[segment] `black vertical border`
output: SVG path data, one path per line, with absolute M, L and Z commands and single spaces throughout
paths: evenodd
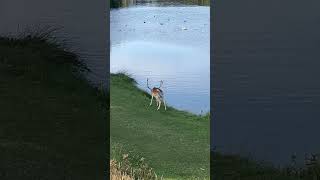
M 104 13 L 106 26 L 106 35 L 107 33 L 106 40 L 107 45 L 106 48 L 106 59 L 107 63 L 105 64 L 107 65 L 106 70 L 107 70 L 106 75 L 106 85 L 107 83 L 106 91 L 108 99 L 108 105 L 107 116 L 106 114 L 108 120 L 105 124 L 106 130 L 105 128 L 106 136 L 105 140 L 106 146 L 106 155 L 105 159 L 106 159 L 105 175 L 105 179 L 109 179 L 110 177 L 110 6 L 111 0 L 105 0 L 106 4 L 106 8 Z
M 212 157 L 213 152 L 213 150 L 212 152 L 214 146 L 213 141 L 213 126 L 215 118 L 214 107 L 215 107 L 214 84 L 215 75 L 214 56 L 214 38 L 215 32 L 214 34 L 215 24 L 215 15 L 216 11 L 215 0 L 211 0 L 210 5 L 210 179 L 213 179 L 213 168 L 212 164 L 213 156 Z

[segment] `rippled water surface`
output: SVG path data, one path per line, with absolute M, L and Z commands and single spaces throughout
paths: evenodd
M 215 92 L 214 96 L 215 102 L 215 119 L 212 125 L 212 144 L 221 150 L 253 156 L 260 160 L 264 160 L 279 164 L 289 163 L 291 155 L 296 154 L 300 162 L 303 160 L 305 153 L 320 153 L 320 144 L 318 140 L 320 133 L 319 129 L 320 125 L 320 57 L 319 53 L 320 45 L 320 20 L 319 1 L 312 0 L 305 2 L 294 0 L 277 1 L 273 0 L 256 2 L 248 0 L 238 1 L 233 0 L 230 4 L 226 3 L 216 4 L 224 11 L 217 14 L 215 41 Z
M 95 85 L 100 85 L 102 82 L 105 86 L 108 84 L 106 78 L 107 74 L 108 60 L 106 57 L 107 51 L 107 44 L 106 11 L 106 2 L 101 1 L 73 0 L 57 0 L 53 1 L 49 0 L 33 0 L 29 1 L 13 0 L 0 0 L 0 36 L 16 36 L 20 34 L 38 31 L 42 32 L 54 29 L 56 30 L 53 34 L 58 40 L 60 42 L 66 41 L 66 47 L 77 53 L 80 57 L 87 65 L 92 70 L 88 75 L 89 80 Z
M 147 90 L 146 83 L 146 79 L 149 78 L 151 86 L 159 86 L 160 79 L 164 81 L 163 87 L 166 99 L 168 104 L 182 110 L 186 110 L 195 113 L 207 112 L 210 108 L 209 100 L 210 98 L 210 69 L 209 22 L 209 7 L 195 5 L 191 6 L 187 5 L 175 5 L 169 6 L 165 5 L 161 6 L 153 3 L 130 6 L 127 8 L 122 8 L 112 9 L 110 14 L 111 28 L 111 61 L 110 67 L 112 72 L 126 71 L 136 79 L 140 88 Z

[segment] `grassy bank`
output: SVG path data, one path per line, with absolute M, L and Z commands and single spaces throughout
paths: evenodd
M 153 106 L 149 107 L 150 99 L 150 95 L 137 88 L 133 79 L 124 74 L 111 74 L 110 94 L 111 134 L 111 157 L 117 160 L 121 158 L 121 154 L 128 153 L 132 163 L 138 162 L 140 158 L 145 158 L 146 164 L 153 168 L 160 177 L 162 174 L 165 179 L 209 179 L 209 160 L 210 156 L 209 149 L 209 134 L 210 122 L 208 116 L 199 116 L 169 107 L 165 112 L 163 108 L 156 112 L 155 102 Z
M 282 168 L 274 167 L 270 164 L 260 163 L 254 160 L 237 156 L 238 155 L 223 155 L 219 153 L 215 153 L 211 152 L 211 167 L 212 175 L 213 179 L 218 180 L 315 180 L 320 179 L 320 164 L 317 159 L 309 160 L 304 167 L 290 166 Z
M 106 153 L 105 142 L 107 123 L 107 99 L 104 94 L 90 86 L 79 73 L 81 69 L 85 72 L 85 67 L 74 53 L 69 52 L 55 42 L 50 41 L 44 36 L 27 36 L 17 39 L 0 37 L 0 175 L 1 179 L 51 179 L 89 180 L 103 178 L 104 169 L 106 165 Z

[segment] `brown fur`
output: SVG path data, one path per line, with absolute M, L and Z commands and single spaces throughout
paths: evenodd
M 160 82 L 160 87 L 156 88 L 158 87 L 154 87 L 151 89 L 148 84 L 148 78 L 147 80 L 147 86 L 151 91 L 151 100 L 150 105 L 151 107 L 153 98 L 155 98 L 157 103 L 157 108 L 158 106 L 157 110 L 159 110 L 161 105 L 161 102 L 163 102 L 165 107 L 165 111 L 166 109 L 166 105 L 165 103 L 163 91 L 160 89 L 163 83 L 163 81 Z

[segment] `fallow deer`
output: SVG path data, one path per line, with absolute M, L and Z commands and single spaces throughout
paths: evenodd
M 155 98 L 157 103 L 157 108 L 158 106 L 157 110 L 159 110 L 161 105 L 161 102 L 163 102 L 165 107 L 165 111 L 166 109 L 166 104 L 164 98 L 164 94 L 162 90 L 160 89 L 163 83 L 162 79 L 160 82 L 160 86 L 158 88 L 156 87 L 151 88 L 149 87 L 148 80 L 147 78 L 147 85 L 148 89 L 150 89 L 151 93 L 151 98 L 150 107 L 152 104 L 153 98 Z

